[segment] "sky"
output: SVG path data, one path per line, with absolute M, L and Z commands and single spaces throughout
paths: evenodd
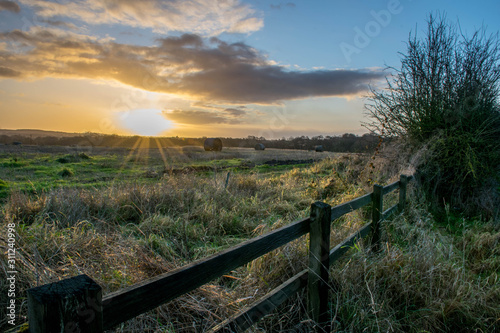
M 421 0 L 304 0 L 290 1 L 190 0 L 24 0 L 10 1 L 0 0 L 0 129 L 38 129 L 71 132 L 87 132 L 128 135 L 201 137 L 205 136 L 287 138 L 291 136 L 339 135 L 345 133 L 364 134 L 364 106 L 371 89 L 383 89 L 386 77 L 392 73 L 388 67 L 398 67 L 410 33 L 423 36 L 429 14 L 445 14 L 449 22 L 458 23 L 463 33 L 469 34 L 484 26 L 488 34 L 500 31 L 500 4 L 497 0 L 483 1 Z

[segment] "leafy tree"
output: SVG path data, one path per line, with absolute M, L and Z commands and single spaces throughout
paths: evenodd
M 481 214 L 491 216 L 498 213 L 499 200 L 498 189 L 500 157 L 500 46 L 498 34 L 487 36 L 484 28 L 467 37 L 456 25 L 448 23 L 443 16 L 437 18 L 430 14 L 424 39 L 410 33 L 406 53 L 401 53 L 401 68 L 390 67 L 394 74 L 387 79 L 387 88 L 380 91 L 373 90 L 366 107 L 369 122 L 364 125 L 373 131 L 386 136 L 396 136 L 404 138 L 414 147 L 424 148 L 417 170 L 428 196 L 438 206 L 448 204 L 468 214 Z

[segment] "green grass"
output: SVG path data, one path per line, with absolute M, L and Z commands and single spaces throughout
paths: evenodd
M 5 199 L 9 196 L 10 192 L 10 188 L 9 183 L 1 179 L 0 180 L 0 200 Z

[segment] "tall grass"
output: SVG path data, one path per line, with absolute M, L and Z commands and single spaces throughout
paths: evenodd
M 307 215 L 311 203 L 320 200 L 335 205 L 369 192 L 372 182 L 385 183 L 398 179 L 400 168 L 388 162 L 388 150 L 374 160 L 358 155 L 348 155 L 315 163 L 309 167 L 280 172 L 233 174 L 226 188 L 223 175 L 183 174 L 162 177 L 157 183 L 117 184 L 98 189 L 61 189 L 31 194 L 15 191 L 10 194 L 0 213 L 3 228 L 9 222 L 16 223 L 19 273 L 18 287 L 22 290 L 84 273 L 101 285 L 105 294 L 173 269 L 289 223 Z M 446 224 L 435 222 L 423 203 L 413 198 L 406 213 L 384 224 L 384 250 L 380 253 L 373 253 L 361 243 L 351 250 L 346 258 L 331 267 L 331 295 L 332 327 L 340 332 L 376 331 L 415 332 L 491 331 L 498 328 L 499 310 L 499 227 L 493 223 L 473 226 L 452 216 Z M 117 327 L 115 332 L 203 332 L 263 295 L 307 266 L 307 238 L 300 238 L 192 292 Z M 314 325 L 307 319 L 304 294 L 298 294 L 252 328 L 250 332 L 310 332 Z M 369 219 L 369 210 L 361 209 L 334 222 L 331 243 L 337 244 Z M 1 285 L 0 302 L 7 303 L 6 285 Z M 26 303 L 22 302 L 19 314 L 26 316 Z M 2 315 L 1 327 L 7 327 Z
M 350 257 L 336 263 L 332 269 L 332 285 L 339 286 L 332 296 L 335 301 L 333 326 L 336 330 L 357 332 L 361 326 L 368 331 L 381 332 L 495 332 L 500 328 L 500 284 L 498 280 L 500 269 L 500 260 L 498 256 L 500 249 L 500 228 L 498 224 L 490 223 L 486 225 L 477 224 L 462 225 L 460 234 L 451 234 L 442 223 L 436 222 L 427 210 L 425 205 L 413 198 L 405 213 L 384 224 L 384 250 L 380 253 L 374 253 L 365 249 L 353 252 Z

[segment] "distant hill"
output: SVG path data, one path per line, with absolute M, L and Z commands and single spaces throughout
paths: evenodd
M 9 129 L 0 129 L 0 135 L 15 136 L 25 136 L 30 137 L 28 136 L 39 137 L 68 137 L 81 136 L 83 133 L 71 133 L 56 131 L 51 131 L 32 129 L 17 129 L 13 130 Z

